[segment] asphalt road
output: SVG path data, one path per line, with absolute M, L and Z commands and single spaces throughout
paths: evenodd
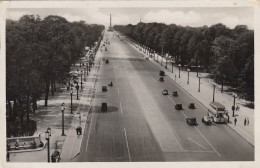
M 207 108 L 202 105 L 193 97 L 174 82 L 170 78 L 166 77 L 164 82 L 159 82 L 159 69 L 150 62 L 146 60 L 132 47 L 124 41 L 122 41 L 111 32 L 107 32 L 107 37 L 111 44 L 106 46 L 109 51 L 103 51 L 103 57 L 110 59 L 108 65 L 102 60 L 99 72 L 92 111 L 88 120 L 80 154 L 73 160 L 80 162 L 112 162 L 167 161 L 250 161 L 254 160 L 254 148 L 244 139 L 225 124 L 214 124 L 210 126 L 204 125 L 201 121 L 202 116 L 206 115 Z M 195 126 L 190 126 L 186 124 L 186 117 L 196 117 L 199 125 Z M 108 87 L 108 92 L 102 92 L 102 86 L 107 84 L 113 81 L 114 87 Z M 108 106 L 108 112 L 101 112 L 101 102 L 107 102 Z M 175 103 L 182 103 L 184 109 L 179 111 L 174 108 Z M 192 102 L 195 103 L 196 109 L 193 110 L 188 108 L 188 104 Z M 168 89 L 170 95 L 166 96 L 162 95 L 162 89 Z M 170 94 L 175 90 L 179 93 L 179 97 L 174 97 Z

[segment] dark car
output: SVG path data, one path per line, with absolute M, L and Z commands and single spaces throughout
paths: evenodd
M 197 123 L 196 118 L 186 118 L 186 120 L 187 124 L 192 125 L 197 125 Z
M 172 95 L 176 97 L 178 96 L 178 92 L 177 91 L 173 91 Z
M 190 108 L 188 109 L 195 109 L 195 104 L 194 103 L 190 103 L 188 107 Z
M 206 124 L 207 125 L 211 125 L 213 121 L 213 118 L 209 116 L 205 116 L 202 118 L 202 122 Z
M 160 76 L 164 76 L 165 74 L 165 72 L 164 71 L 160 71 L 159 74 Z
M 162 92 L 163 95 L 168 95 L 168 90 L 166 89 L 165 88 Z
M 106 92 L 107 91 L 107 87 L 106 86 L 102 86 L 102 92 Z
M 163 79 L 165 78 L 161 77 L 160 76 L 159 81 L 163 82 L 165 80 Z
M 180 110 L 182 110 L 182 104 L 175 104 L 175 109 Z

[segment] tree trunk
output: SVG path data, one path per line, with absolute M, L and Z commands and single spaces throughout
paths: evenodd
M 13 107 L 11 105 L 10 100 L 8 100 L 8 105 L 9 111 L 8 109 L 10 121 L 11 120 L 13 119 Z
M 52 76 L 51 81 L 51 92 L 53 96 L 54 94 L 54 81 Z
M 26 105 L 26 110 L 27 120 L 29 120 L 30 107 L 29 100 L 30 96 L 29 95 L 29 91 L 27 91 Z
M 54 85 L 54 92 L 56 92 L 56 84 L 55 80 L 56 82 L 55 77 L 53 81 Z
M 47 107 L 48 103 L 48 98 L 49 92 L 50 82 L 48 78 L 46 79 L 45 80 L 45 107 Z
M 33 112 L 35 115 L 35 110 L 37 110 L 37 102 L 35 98 L 34 97 L 32 101 L 33 105 Z

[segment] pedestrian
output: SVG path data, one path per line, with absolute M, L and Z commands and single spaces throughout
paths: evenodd
M 239 111 L 240 107 L 241 106 L 237 105 L 236 110 L 237 111 Z
M 244 121 L 244 126 L 246 126 L 247 122 L 247 118 L 245 118 Z
M 228 113 L 225 115 L 227 115 L 228 121 L 227 122 L 229 123 L 230 118 Z
M 238 118 L 235 118 L 234 120 L 234 124 L 236 127 L 237 119 Z
M 249 125 L 249 118 L 247 118 L 247 125 Z

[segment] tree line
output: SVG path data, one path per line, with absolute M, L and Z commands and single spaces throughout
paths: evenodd
M 162 48 L 163 50 L 163 57 L 167 52 L 177 64 L 192 66 L 198 66 L 203 67 L 203 70 L 209 73 L 216 83 L 223 83 L 233 89 L 238 95 L 240 97 L 252 102 L 254 101 L 254 31 L 248 29 L 247 25 L 238 25 L 233 29 L 231 29 L 222 24 L 216 24 L 209 27 L 208 26 L 198 27 L 185 27 L 173 24 L 168 25 L 161 23 L 143 23 L 141 22 L 136 25 L 129 24 L 127 25 L 115 25 L 114 29 L 120 32 L 138 42 L 148 47 L 157 53 L 162 54 Z
M 79 58 L 83 56 L 85 46 L 93 46 L 101 37 L 105 26 L 93 24 L 88 24 L 83 21 L 75 22 L 69 22 L 63 17 L 52 15 L 46 17 L 42 20 L 39 16 L 29 15 L 23 15 L 18 21 L 8 20 L 6 22 L 6 96 L 8 116 L 12 122 L 19 116 L 23 121 L 23 117 L 26 113 L 27 120 L 29 120 L 29 112 L 37 110 L 37 102 L 43 95 L 45 100 L 45 106 L 48 106 L 48 98 L 51 93 L 53 96 L 60 84 L 66 83 L 71 65 L 75 63 Z M 10 110 L 11 105 L 10 101 L 14 101 L 13 110 Z

